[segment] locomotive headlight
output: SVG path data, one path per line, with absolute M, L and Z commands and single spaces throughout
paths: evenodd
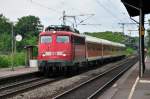
M 51 32 L 55 34 L 57 32 L 55 31 Z
M 43 57 L 46 56 L 44 52 L 42 55 Z
M 43 58 L 45 56 L 47 55 L 44 53 L 42 53 Z
M 66 54 L 63 54 L 63 56 L 66 56 Z

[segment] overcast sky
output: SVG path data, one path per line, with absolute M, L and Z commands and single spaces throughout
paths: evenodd
M 49 25 L 63 24 L 62 23 L 62 13 L 64 9 L 66 13 L 66 15 L 86 15 L 84 16 L 78 16 L 76 17 L 77 23 L 78 23 L 83 20 L 86 20 L 82 23 L 84 24 L 86 23 L 89 24 L 100 24 L 102 25 L 86 26 L 79 25 L 78 28 L 81 32 L 103 31 L 117 31 L 121 32 L 122 30 L 121 25 L 117 24 L 120 23 L 130 23 L 134 21 L 131 21 L 127 12 L 120 0 L 0 0 L 0 12 L 12 21 L 17 21 L 17 19 L 23 16 L 32 15 L 38 16 L 45 27 Z M 137 26 L 131 25 L 127 25 L 126 24 L 125 29 L 126 34 L 130 34 L 128 30 L 137 30 Z M 67 18 L 67 24 L 72 24 L 70 23 L 74 22 L 73 19 L 69 18 Z M 137 32 L 132 32 L 132 35 L 137 35 Z M 87 14 L 94 14 L 94 16 L 91 16 Z M 148 18 L 148 16 L 145 21 L 147 22 Z M 138 16 L 137 18 L 134 19 L 138 19 Z

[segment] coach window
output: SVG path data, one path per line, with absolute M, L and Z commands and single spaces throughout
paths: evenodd
M 51 43 L 52 41 L 52 37 L 50 36 L 41 36 L 41 40 L 40 38 L 41 43 Z
M 106 45 L 104 45 L 104 49 L 106 52 Z
M 57 36 L 56 41 L 59 43 L 69 43 L 69 36 Z

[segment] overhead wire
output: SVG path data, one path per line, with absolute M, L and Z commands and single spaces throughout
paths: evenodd
M 121 13 L 120 14 L 124 19 L 130 23 L 131 21 L 129 17 L 130 16 L 125 15 L 127 14 L 119 10 L 117 12 Z M 110 0 L 106 0 L 111 3 L 111 6 L 115 9 L 117 9 L 116 5 Z M 129 28 L 128 24 L 127 23 L 127 28 Z M 134 28 L 133 25 L 132 26 L 131 24 L 132 28 Z M 123 23 L 125 23 L 124 21 Z M 122 27 L 121 26 L 121 28 L 122 28 Z M 125 27 L 124 28 L 125 30 Z
M 121 20 L 111 11 L 98 0 L 95 0 L 99 6 L 103 8 L 106 12 L 116 19 L 118 21 L 122 22 L 122 20 Z
M 123 21 L 118 18 L 118 17 L 115 16 L 115 14 L 113 12 L 111 12 L 112 11 L 107 8 L 106 6 L 103 5 L 100 1 L 97 0 L 98 3 L 99 3 L 99 5 L 106 10 L 106 12 L 107 12 L 116 19 L 120 21 L 120 23 L 126 23 L 121 21 Z M 132 23 L 132 21 L 130 19 L 125 13 L 121 13 L 120 10 L 116 12 L 119 12 L 124 17 L 124 19 L 127 19 L 128 21 L 130 21 L 129 23 Z M 111 8 L 113 8 L 113 9 L 119 9 L 115 6 L 115 8 L 114 8 L 114 6 L 112 6 L 113 5 L 115 4 L 111 0 L 107 0 L 109 3 L 111 3 L 111 5 L 112 7 Z M 132 25 L 133 28 L 136 28 Z M 107 4 L 104 4 L 107 5 Z M 127 16 L 127 17 L 124 16 Z M 128 18 L 127 17 L 128 17 Z
M 98 5 L 102 8 L 110 15 L 116 20 L 121 23 L 123 21 L 121 20 L 111 11 L 98 0 L 95 0 Z M 114 27 L 114 25 L 109 26 L 112 28 L 114 28 L 112 29 L 119 31 L 115 28 L 117 27 Z
M 45 8 L 52 11 L 56 13 L 60 13 L 58 14 L 63 13 L 53 8 L 48 7 L 33 0 L 30 0 L 30 2 L 43 8 Z M 119 17 L 118 19 L 116 15 L 107 8 L 102 4 L 101 3 L 100 1 L 96 0 L 96 1 L 102 8 L 106 10 L 106 12 L 110 12 L 108 13 L 116 19 L 116 20 L 121 21 L 123 20 L 120 20 Z M 115 29 L 113 26 L 112 24 L 112 28 Z M 72 8 L 72 9 L 77 10 L 77 9 Z M 63 4 L 65 4 L 64 2 Z M 81 21 L 80 20 L 80 22 L 81 22 Z
M 127 17 L 125 17 L 126 16 L 126 14 L 120 11 L 120 9 L 118 11 L 116 11 L 118 9 L 118 7 L 116 7 L 116 4 L 112 2 L 111 0 L 107 0 L 108 2 L 112 4 L 110 5 L 115 10 L 115 12 L 117 12 L 122 15 L 122 17 L 126 18 L 128 21 L 130 18 L 127 16 Z M 125 16 L 124 16 L 125 15 Z M 128 17 L 128 18 L 127 18 Z M 130 21 L 131 21 L 131 20 Z
M 45 8 L 52 11 L 56 13 L 59 13 L 60 15 L 60 11 L 57 10 L 53 8 L 48 7 L 39 3 L 34 1 L 35 0 L 30 0 L 31 3 L 39 6 L 43 8 Z
M 133 23 L 133 22 L 130 18 L 130 16 L 128 16 L 125 12 L 121 12 L 122 9 L 117 11 L 118 12 L 122 15 L 123 18 L 124 16 L 124 19 L 128 20 L 129 23 Z M 115 6 L 115 2 L 114 4 L 111 0 L 106 0 L 111 3 L 111 6 L 115 9 L 117 9 L 116 4 Z M 134 28 L 136 27 L 132 25 L 130 27 Z M 135 23 L 136 22 L 134 22 L 134 23 Z M 127 25 L 128 27 L 128 24 Z
M 33 0 L 28 0 L 33 4 L 34 4 L 43 8 L 45 8 L 52 11 L 56 13 L 60 13 L 58 14 L 62 13 L 57 10 L 53 8 L 48 7 L 44 5 Z M 85 21 L 86 20 L 87 20 L 93 16 L 91 16 L 83 20 L 79 21 L 79 23 L 81 23 Z M 60 3 L 63 5 L 66 3 L 64 1 Z M 74 8 L 70 8 L 75 10 L 78 11 L 80 10 L 78 10 Z M 73 23 L 69 20 L 65 20 L 67 21 Z M 67 5 L 66 7 L 68 7 Z M 80 12 L 81 12 L 82 11 L 80 11 Z
M 82 14 L 84 13 L 80 11 L 82 10 L 77 9 L 77 6 L 76 9 L 74 7 L 70 7 L 69 5 L 69 8 L 66 4 L 64 0 L 61 4 L 65 6 L 66 7 L 68 7 L 68 8 L 78 12 L 81 14 L 77 15 L 73 15 L 77 17 L 74 18 L 77 18 L 75 19 L 79 21 L 78 22 L 77 25 L 84 22 L 85 21 L 91 18 L 94 14 L 84 14 L 86 13 Z M 79 20 L 79 15 L 80 16 L 86 16 L 84 15 L 88 16 L 88 17 L 82 20 Z
M 82 10 L 80 10 L 76 8 L 76 9 L 70 6 L 68 7 L 65 2 L 65 0 L 63 1 L 61 1 L 61 5 L 62 5 L 72 10 L 80 12 L 80 14 L 84 13 L 80 11 Z

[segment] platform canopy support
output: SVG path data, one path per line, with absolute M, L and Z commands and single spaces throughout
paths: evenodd
M 144 36 L 145 32 L 144 25 L 144 16 L 143 9 L 140 8 L 140 12 L 139 21 L 140 22 L 139 25 L 139 39 L 140 37 L 139 41 L 141 41 L 139 43 L 140 47 L 139 52 L 140 50 L 140 54 L 139 61 L 140 59 L 139 66 L 139 76 L 142 77 L 145 70 L 145 57 L 144 59 L 145 55 L 144 50 L 145 49 L 144 42 Z
M 138 21 L 139 25 L 139 77 L 142 77 L 145 70 L 145 61 L 144 48 L 145 50 L 144 46 L 145 48 L 144 43 L 144 36 L 145 32 L 144 25 L 144 17 L 145 19 L 144 15 L 150 13 L 150 9 L 149 4 L 150 6 L 150 0 L 121 0 L 125 6 L 130 16 L 130 17 L 139 16 L 139 23 Z

